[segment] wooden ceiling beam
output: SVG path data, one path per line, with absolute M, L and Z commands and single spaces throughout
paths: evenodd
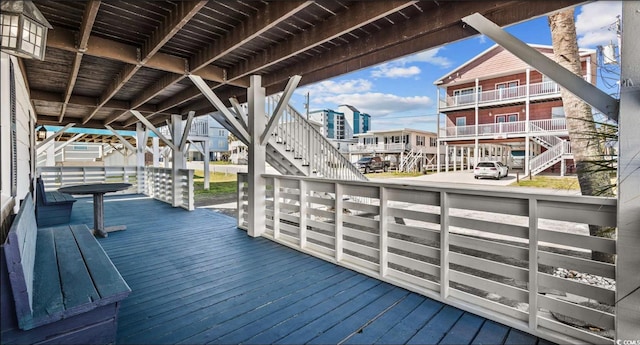
M 400 23 L 372 35 L 368 38 L 337 47 L 325 53 L 308 59 L 287 69 L 286 73 L 280 72 L 263 76 L 263 81 L 267 94 L 276 92 L 283 87 L 291 74 L 299 74 L 303 76 L 301 86 L 361 69 L 365 66 L 371 66 L 455 41 L 477 34 L 474 30 L 465 29 L 460 18 L 475 12 L 481 12 L 488 18 L 503 26 L 512 24 L 564 8 L 576 5 L 581 1 L 573 0 L 561 0 L 550 2 L 542 2 L 535 6 L 531 6 L 524 1 L 493 1 L 452 3 L 447 1 L 440 6 L 411 20 Z M 403 41 L 397 38 L 404 37 Z M 432 20 L 438 18 L 437 22 Z
M 88 2 L 84 13 L 80 31 L 77 49 L 73 64 L 69 76 L 64 100 L 59 117 L 59 123 L 63 120 L 69 100 L 74 89 L 84 53 L 86 51 L 88 42 L 93 25 L 100 6 L 100 1 L 92 0 Z
M 135 65 L 126 65 L 120 72 L 104 93 L 101 95 L 99 104 L 90 114 L 83 119 L 83 124 L 89 121 L 100 109 L 105 103 L 116 95 L 138 71 L 143 66 L 157 53 L 164 44 L 168 41 L 178 32 L 198 13 L 200 9 L 206 5 L 207 1 L 201 1 L 195 2 L 193 1 L 178 2 L 176 10 L 170 12 L 169 18 L 157 28 L 145 42 L 141 51 L 142 55 L 140 61 Z
M 282 22 L 287 20 L 293 15 L 314 3 L 313 1 L 274 1 L 266 4 L 263 11 L 259 11 L 253 15 L 248 16 L 246 20 L 239 26 L 220 39 L 215 41 L 210 45 L 196 54 L 191 62 L 192 67 L 192 71 L 196 72 L 266 32 Z
M 249 67 L 245 67 L 242 73 L 237 72 L 235 77 L 229 79 L 229 81 L 246 80 L 249 74 L 261 68 L 271 65 L 303 51 L 314 47 L 403 8 L 413 5 L 415 1 L 387 1 L 383 2 L 359 2 L 354 4 L 355 10 L 343 15 L 337 15 L 301 34 L 294 40 L 289 40 L 269 51 L 276 52 L 270 55 L 260 54 L 249 63 Z M 276 1 L 268 6 L 275 6 L 273 11 L 261 18 L 263 24 L 251 23 L 240 27 L 256 27 L 255 36 L 261 32 L 260 27 L 267 26 L 274 27 L 277 15 L 282 17 L 279 21 L 285 20 L 289 16 L 310 4 L 306 2 L 298 4 L 286 1 L 278 5 Z M 164 111 L 190 101 L 201 96 L 201 92 L 195 87 L 191 87 L 159 104 L 158 111 Z M 247 33 L 242 31 L 237 34 L 233 32 L 228 35 L 226 47 L 220 46 L 220 53 L 236 47 L 245 42 L 235 36 L 241 37 Z M 198 54 L 199 58 L 195 60 L 196 64 L 205 62 L 209 59 L 217 58 L 211 47 L 204 52 Z M 124 123 L 127 126 L 137 122 L 134 116 Z M 302 46 L 299 42 L 305 42 Z M 218 87 L 227 83 L 221 83 Z M 211 85 L 213 89 L 217 85 Z
M 138 64 L 139 49 L 134 46 L 95 36 L 91 36 L 88 41 L 85 55 L 122 62 L 134 65 Z M 187 59 L 164 53 L 158 52 L 148 60 L 144 67 L 184 75 L 189 73 L 189 63 Z M 59 49 L 75 53 L 78 51 L 75 42 L 75 32 L 59 27 L 54 27 L 54 29 L 49 31 L 47 35 L 47 47 Z M 202 73 L 194 73 L 203 77 L 203 79 L 211 81 L 222 82 L 226 80 L 226 71 L 221 68 L 213 66 L 209 66 L 207 71 Z M 243 84 L 239 80 L 237 84 Z
M 57 105 L 64 102 L 64 95 L 57 93 L 35 89 L 33 89 L 30 96 L 31 100 L 37 102 L 44 102 Z M 72 95 L 68 102 L 69 105 L 80 106 L 88 108 L 96 107 L 98 101 L 93 97 L 82 96 L 76 95 Z M 130 109 L 130 102 L 113 99 L 104 104 L 103 108 L 107 109 L 122 110 L 126 110 Z M 144 113 L 153 113 L 157 112 L 157 107 L 151 104 L 145 104 L 137 109 Z
M 229 80 L 234 80 L 254 73 L 266 67 L 273 65 L 331 40 L 400 10 L 413 5 L 417 1 L 386 1 L 366 2 L 351 3 L 349 10 L 331 17 L 325 21 L 299 34 L 293 39 L 287 40 L 255 55 L 244 63 L 235 66 L 229 70 Z
M 211 73 L 216 73 L 217 68 L 210 65 L 210 64 L 259 36 L 301 10 L 313 4 L 313 1 L 280 1 L 267 4 L 264 11 L 260 11 L 254 16 L 249 16 L 244 23 L 207 47 L 196 53 L 190 64 L 192 73 L 206 80 L 213 80 L 205 76 Z M 168 87 L 184 79 L 185 75 L 167 77 L 160 80 L 146 90 L 131 103 L 134 108 L 154 97 Z M 192 88 L 190 92 L 180 98 L 174 97 L 168 101 L 166 106 L 160 105 L 160 112 L 176 106 L 175 100 L 179 100 L 179 104 L 189 101 L 202 95 L 196 88 Z M 236 78 L 233 84 L 249 88 L 248 76 L 244 78 Z M 108 124 L 124 116 L 126 112 L 110 116 L 104 123 Z M 135 116 L 131 116 L 126 123 L 130 125 L 138 121 Z M 219 85 L 226 85 L 226 75 L 224 80 Z

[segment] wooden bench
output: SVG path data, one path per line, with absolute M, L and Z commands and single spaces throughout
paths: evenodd
M 60 224 L 69 224 L 71 213 L 73 205 L 77 200 L 71 195 L 55 191 L 45 192 L 44 183 L 40 176 L 37 179 L 36 186 L 37 196 L 36 217 L 38 225 L 42 227 Z
M 2 343 L 50 343 L 113 344 L 116 339 L 117 315 L 120 303 L 132 291 L 86 225 L 69 225 L 37 229 L 33 201 L 29 193 L 12 224 L 5 243 L 2 247 L 4 253 L 2 266 Z

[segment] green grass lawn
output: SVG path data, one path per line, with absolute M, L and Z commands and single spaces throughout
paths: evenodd
M 578 180 L 576 176 L 568 177 L 542 176 L 533 176 L 532 180 L 527 177 L 521 178 L 519 182 L 515 182 L 510 185 L 513 186 L 534 187 L 541 188 L 561 189 L 572 190 L 580 190 Z
M 233 194 L 237 192 L 237 174 L 214 173 L 210 173 L 210 190 L 204 190 L 204 170 L 194 170 L 194 192 L 196 195 L 203 194 L 213 195 L 228 194 Z

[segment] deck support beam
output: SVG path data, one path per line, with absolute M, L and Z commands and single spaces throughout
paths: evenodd
M 248 234 L 253 237 L 258 237 L 262 235 L 266 228 L 266 217 L 265 213 L 266 207 L 266 183 L 265 178 L 261 176 L 266 173 L 266 146 L 261 143 L 260 138 L 266 126 L 265 101 L 266 91 L 261 84 L 261 76 L 257 75 L 250 76 L 250 85 L 247 96 L 248 100 L 249 139 L 248 156 L 248 223 Z
M 173 140 L 172 150 L 172 189 L 173 187 L 172 196 L 172 206 L 176 207 L 180 206 L 182 196 L 179 178 L 179 169 L 186 169 L 186 163 L 184 151 L 176 144 L 181 142 L 184 133 L 181 115 L 172 115 L 171 120 L 172 142 Z
M 488 37 L 520 59 L 545 75 L 552 76 L 554 80 L 564 88 L 595 108 L 611 119 L 617 121 L 619 105 L 617 100 L 560 65 L 559 64 L 505 31 L 497 25 L 479 13 L 476 13 L 462 18 L 462 21 Z
M 640 195 L 640 138 L 637 134 L 640 123 L 638 112 L 640 108 L 640 47 L 637 43 L 637 37 L 640 37 L 640 3 L 631 1 L 622 3 L 622 16 L 623 30 L 621 55 L 621 83 L 619 128 L 618 187 L 618 230 L 616 246 L 617 258 L 616 280 L 617 284 L 616 295 L 616 339 L 621 340 L 627 340 L 631 341 L 640 339 L 640 313 L 638 309 L 640 305 L 640 277 L 637 273 L 640 262 L 640 231 L 640 203 L 637 199 Z
M 146 147 L 149 131 L 143 127 L 142 123 L 138 122 L 136 125 L 136 151 L 137 189 L 137 194 L 144 194 L 145 179 L 144 172 Z

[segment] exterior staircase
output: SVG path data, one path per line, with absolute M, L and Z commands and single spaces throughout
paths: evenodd
M 296 110 L 292 106 L 287 105 L 267 144 L 267 162 L 275 169 L 283 175 L 316 176 L 332 179 L 351 180 L 369 180 L 345 157 L 312 125 Z M 227 121 L 223 114 L 217 112 L 210 115 L 238 138 L 242 137 L 231 123 Z M 266 97 L 266 113 L 271 115 L 281 97 L 277 95 Z M 237 118 L 242 124 L 244 119 Z
M 420 163 L 423 156 L 423 152 L 422 149 L 416 151 L 412 148 L 403 158 L 398 166 L 398 171 L 405 172 L 413 172 L 417 171 Z
M 573 158 L 570 142 L 553 135 L 538 135 L 531 138 L 539 144 L 547 149 L 546 151 L 530 160 L 529 169 L 530 176 L 534 176 L 559 162 L 564 159 L 568 159 Z

